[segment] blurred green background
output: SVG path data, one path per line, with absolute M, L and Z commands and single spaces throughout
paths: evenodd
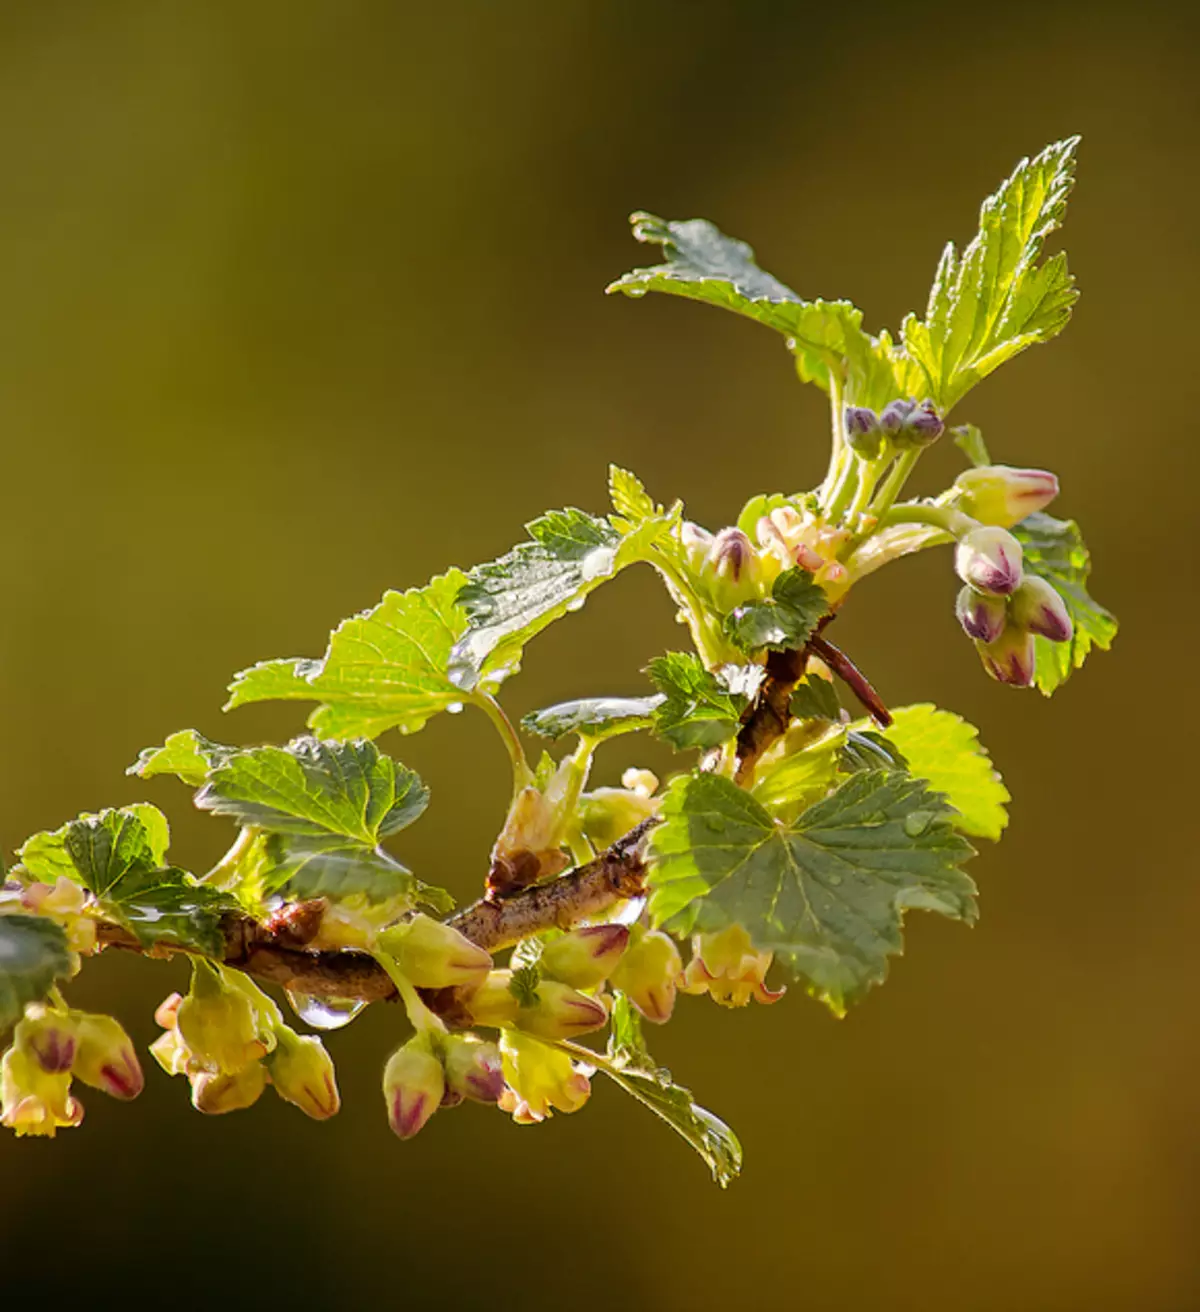
M 170 810 L 178 859 L 201 869 L 229 838 L 168 779 L 141 784 L 121 774 L 138 749 L 185 725 L 238 742 L 287 737 L 302 724 L 294 705 L 219 712 L 229 674 L 260 657 L 319 653 L 336 620 L 442 568 L 495 556 L 546 506 L 603 507 L 605 464 L 614 459 L 715 527 L 752 492 L 815 482 L 825 462 L 824 398 L 797 385 L 778 341 L 732 316 L 669 299 L 605 299 L 604 283 L 645 257 L 627 238 L 628 210 L 713 218 L 804 294 L 853 297 L 878 328 L 922 303 L 943 240 L 970 237 L 978 204 L 1022 155 L 1074 130 L 1085 136 L 1066 238 L 1084 295 L 1067 335 L 1002 370 L 957 413 L 981 425 L 998 459 L 1054 467 L 1095 551 L 1097 594 L 1122 616 L 1123 636 L 1051 702 L 989 683 L 955 625 L 949 560 L 919 559 L 865 584 L 838 634 L 892 703 L 933 698 L 976 721 L 1016 796 L 1008 838 L 975 862 L 984 915 L 975 931 L 916 915 L 889 984 L 841 1023 L 801 997 L 736 1014 L 684 998 L 656 1053 L 742 1134 L 747 1170 L 723 1195 L 678 1139 L 607 1085 L 582 1114 L 528 1129 L 474 1107 L 438 1119 L 408 1146 L 389 1135 L 377 1081 L 399 1017 L 376 1011 L 333 1038 L 345 1107 L 322 1127 L 268 1096 L 248 1114 L 203 1120 L 155 1067 L 138 1106 L 88 1096 L 86 1125 L 49 1143 L 0 1137 L 0 1249 L 5 1297 L 54 1306 L 100 1294 L 133 1306 L 398 1305 L 460 1307 L 1149 1310 L 1200 1308 L 1200 1129 L 1193 710 L 1197 370 L 1190 336 L 1199 290 L 1195 21 L 1169 5 L 676 3 L 42 2 L 0 8 L 0 415 L 3 423 L 0 840 L 5 848 L 82 810 L 147 797 Z M 466 714 L 389 745 L 433 785 L 434 809 L 400 846 L 417 871 L 471 897 L 505 804 L 505 760 L 482 718 Z M 515 713 L 568 695 L 641 690 L 640 666 L 682 636 L 649 572 L 631 572 L 533 647 L 507 698 Z M 141 1044 L 156 1034 L 150 1013 L 185 968 L 108 955 L 70 989 L 78 1004 L 117 1011 Z M 938 448 L 921 468 L 922 490 L 936 490 L 956 455 Z M 662 752 L 636 743 L 637 762 L 664 768 Z

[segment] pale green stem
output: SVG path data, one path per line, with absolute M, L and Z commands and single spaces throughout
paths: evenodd
M 847 514 L 847 518 L 852 524 L 866 510 L 879 479 L 892 457 L 890 451 L 876 459 L 864 463 L 860 471 L 860 484 Z
M 820 492 L 822 502 L 833 492 L 846 448 L 844 432 L 843 403 L 844 390 L 841 378 L 835 365 L 829 367 L 831 422 L 831 455 L 827 473 Z
M 410 980 L 401 973 L 394 958 L 376 948 L 371 953 L 394 984 L 406 1010 L 409 1021 L 418 1032 L 431 1030 L 437 1033 L 446 1033 L 446 1025 L 423 1002 Z
M 217 863 L 203 876 L 203 881 L 221 887 L 226 879 L 235 875 L 241 862 L 249 853 L 261 830 L 255 826 L 243 826 L 233 844 Z
M 901 452 L 883 485 L 869 508 L 872 515 L 880 518 L 892 506 L 902 491 L 921 453 L 921 449 L 913 447 Z
M 961 512 L 949 506 L 939 506 L 928 503 L 905 503 L 887 508 L 879 518 L 878 529 L 899 524 L 923 524 L 939 528 L 957 538 L 979 526 L 978 522 Z
M 831 494 L 825 506 L 825 516 L 828 521 L 835 524 L 841 522 L 858 488 L 859 459 L 847 448 L 842 454 L 842 467 L 838 474 Z
M 475 692 L 469 699 L 485 713 L 501 737 L 509 756 L 513 774 L 514 795 L 532 781 L 533 773 L 528 765 L 521 741 L 513 724 L 496 698 L 489 693 Z

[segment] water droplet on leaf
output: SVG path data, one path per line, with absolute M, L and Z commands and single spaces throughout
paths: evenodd
M 286 990 L 287 997 L 296 1015 L 310 1027 L 320 1030 L 335 1030 L 349 1024 L 367 1004 L 360 1000 L 310 996 L 306 994 Z
M 464 709 L 464 703 L 460 702 L 451 702 L 446 707 L 446 711 L 450 714 L 460 714 Z

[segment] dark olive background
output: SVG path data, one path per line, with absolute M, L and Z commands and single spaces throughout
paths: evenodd
M 500 553 L 545 506 L 603 507 L 606 462 L 623 462 L 708 524 L 726 523 L 750 492 L 810 484 L 824 463 L 824 398 L 797 385 L 777 339 L 736 318 L 674 300 L 604 298 L 605 281 L 645 258 L 626 235 L 629 209 L 712 217 L 805 294 L 854 297 L 876 328 L 921 305 L 943 240 L 972 234 L 977 204 L 1022 155 L 1074 130 L 1086 135 L 1066 238 L 1084 295 L 1066 336 L 1004 368 L 963 405 L 1002 460 L 1054 467 L 1095 551 L 1097 593 L 1122 616 L 1123 636 L 1052 702 L 990 684 L 954 623 L 948 559 L 918 559 L 864 585 L 839 634 L 893 703 L 933 698 L 978 722 L 1016 797 L 1009 836 L 973 864 L 984 898 L 977 930 L 915 915 L 889 984 L 840 1024 L 794 991 L 779 1007 L 731 1013 L 685 998 L 656 1052 L 743 1136 L 745 1176 L 724 1194 L 672 1133 L 604 1085 L 583 1114 L 529 1130 L 474 1107 L 440 1117 L 411 1145 L 389 1135 L 378 1090 L 379 1063 L 402 1029 L 389 1009 L 333 1037 L 345 1107 L 320 1127 L 272 1098 L 229 1119 L 201 1119 L 156 1067 L 134 1107 L 88 1093 L 86 1126 L 51 1143 L 0 1139 L 0 1246 L 4 1295 L 54 1306 L 103 1295 L 126 1306 L 463 1307 L 1168 1310 L 1200 1308 L 1200 1027 L 1196 1023 L 1193 662 L 1196 582 L 1197 25 L 1163 5 L 810 5 L 775 3 L 54 3 L 0 10 L 0 414 L 3 424 L 0 837 L 5 849 L 79 811 L 146 797 L 170 810 L 178 860 L 202 869 L 230 836 L 166 779 L 143 785 L 121 773 L 139 748 L 184 725 L 241 742 L 289 736 L 303 713 L 287 704 L 220 715 L 228 675 L 259 657 L 321 653 L 328 627 L 382 593 Z M 431 781 L 435 806 L 398 847 L 418 871 L 471 897 L 505 801 L 503 755 L 482 718 L 468 714 L 387 744 Z M 639 690 L 641 664 L 682 637 L 649 572 L 631 573 L 534 646 L 507 696 L 515 713 L 566 695 Z M 140 1044 L 183 966 L 106 956 L 70 988 L 78 1004 L 117 1011 Z M 940 448 L 919 472 L 927 492 L 956 466 Z M 637 742 L 634 760 L 664 768 L 663 752 Z

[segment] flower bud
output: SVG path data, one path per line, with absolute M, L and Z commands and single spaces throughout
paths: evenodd
M 496 1044 L 484 1041 L 472 1034 L 451 1034 L 444 1041 L 443 1066 L 447 1090 L 460 1097 L 483 1103 L 497 1103 L 504 1090 L 501 1053 Z
M 680 526 L 680 541 L 687 559 L 693 570 L 699 572 L 703 567 L 712 545 L 713 535 L 698 525 L 690 521 L 684 521 Z
M 926 399 L 911 412 L 906 423 L 903 435 L 913 446 L 929 446 L 940 438 L 944 430 L 944 425 L 931 400 Z
M 1054 642 L 1067 642 L 1073 637 L 1073 622 L 1063 599 L 1053 586 L 1038 576 L 1026 575 L 1021 585 L 1013 595 L 1009 604 L 1011 617 L 1014 623 Z
M 964 535 L 958 542 L 955 555 L 955 568 L 959 577 L 978 591 L 996 595 L 1008 595 L 1015 591 L 1022 581 L 1023 569 L 1023 554 L 1020 542 L 1003 528 L 989 526 L 974 529 Z
M 578 810 L 580 825 L 585 836 L 599 849 L 606 849 L 648 817 L 657 813 L 660 804 L 658 800 L 625 788 L 600 787 L 581 795 Z
M 230 1074 L 240 1070 L 264 1054 L 267 1046 L 259 1039 L 257 1020 L 250 1000 L 244 992 L 227 984 L 219 969 L 202 959 L 194 961 L 191 989 L 176 1012 L 177 1029 L 197 1065 L 210 1071 Z
M 856 454 L 865 459 L 873 459 L 879 455 L 882 445 L 882 435 L 879 419 L 874 410 L 866 407 L 856 407 L 846 406 L 843 413 L 844 427 L 847 443 Z
M 441 1063 L 431 1051 L 428 1037 L 419 1034 L 393 1053 L 385 1067 L 383 1077 L 383 1091 L 388 1110 L 389 1122 L 394 1133 L 404 1141 L 416 1135 L 441 1104 L 446 1091 L 445 1077 Z
M 270 1079 L 278 1095 L 314 1119 L 323 1120 L 334 1116 L 340 1109 L 340 1098 L 336 1082 L 333 1062 L 320 1040 L 314 1036 L 301 1036 L 282 1023 L 276 1032 L 277 1045 L 268 1062 Z
M 46 1074 L 62 1074 L 70 1071 L 75 1056 L 77 1041 L 75 1020 L 62 1013 L 32 1006 L 27 1009 L 24 1019 L 15 1028 L 13 1035 L 15 1046 L 27 1054 Z
M 554 979 L 544 979 L 538 984 L 536 1005 L 519 1008 L 516 1025 L 525 1032 L 547 1040 L 565 1039 L 602 1029 L 608 1022 L 608 1012 L 600 1001 Z
M 714 579 L 714 597 L 720 610 L 729 610 L 757 595 L 762 579 L 762 568 L 758 554 L 746 533 L 735 527 L 721 529 L 714 539 L 709 553 L 708 564 Z
M 553 979 L 579 989 L 595 988 L 604 982 L 621 957 L 629 941 L 630 933 L 626 926 L 617 924 L 602 924 L 576 929 L 549 943 L 544 948 L 539 964 L 543 973 Z
M 1057 477 L 1049 471 L 993 465 L 973 468 L 959 475 L 954 484 L 960 495 L 957 505 L 962 511 L 986 525 L 1008 528 L 1049 505 L 1059 493 Z
M 58 1128 L 78 1126 L 83 1117 L 83 1105 L 70 1095 L 70 1074 L 45 1072 L 30 1052 L 15 1046 L 7 1051 L 0 1062 L 0 1123 L 13 1130 L 18 1137 L 29 1135 L 54 1137 Z
M 997 681 L 1019 687 L 1027 687 L 1033 685 L 1036 665 L 1036 652 L 1034 635 L 1019 625 L 1010 621 L 999 639 L 989 644 L 975 642 L 984 666 L 989 675 Z
M 649 799 L 655 794 L 659 786 L 659 778 L 654 772 L 648 769 L 635 767 L 629 767 L 622 772 L 621 779 L 621 785 L 624 790 L 630 791 L 643 798 Z
M 513 973 L 511 969 L 491 970 L 481 985 L 468 996 L 465 1005 L 473 1024 L 497 1028 L 515 1023 L 519 1004 L 511 988 Z
M 132 1043 L 122 1026 L 112 1017 L 98 1014 L 72 1013 L 77 1022 L 77 1047 L 72 1071 L 83 1083 L 123 1100 L 129 1100 L 139 1095 L 144 1087 L 144 1076 Z
M 256 1060 L 233 1072 L 222 1073 L 200 1070 L 189 1075 L 192 1092 L 192 1105 L 200 1112 L 211 1115 L 219 1115 L 247 1108 L 257 1101 L 266 1087 L 267 1073 L 262 1063 Z
M 670 1018 L 675 1002 L 677 980 L 682 968 L 681 958 L 674 941 L 660 931 L 644 931 L 639 929 L 634 931 L 630 945 L 610 976 L 611 986 L 625 993 L 636 1008 L 645 1018 L 656 1023 L 664 1023 Z
M 153 1015 L 157 1024 L 163 1028 L 169 1030 L 176 1028 L 178 1010 L 183 1001 L 183 997 L 179 992 L 174 992 L 161 1002 Z
M 590 1094 L 590 1082 L 565 1053 L 525 1033 L 507 1029 L 502 1032 L 500 1043 L 503 1075 L 507 1085 L 499 1100 L 500 1107 L 512 1114 L 515 1121 L 522 1124 L 537 1123 L 552 1115 L 552 1108 L 571 1114 L 583 1106 Z
M 379 946 L 394 958 L 401 973 L 418 988 L 473 987 L 482 983 L 493 964 L 491 956 L 452 927 L 423 914 L 416 914 L 410 921 L 380 933 Z
M 59 876 L 53 886 L 39 881 L 29 885 L 23 891 L 21 901 L 26 908 L 52 920 L 65 930 L 68 946 L 73 952 L 87 954 L 95 949 L 95 922 L 85 914 L 89 896 L 81 886 L 65 876 Z
M 756 951 L 745 928 L 739 924 L 734 924 L 719 932 L 694 936 L 692 944 L 693 956 L 684 974 L 681 987 L 685 992 L 696 994 L 707 992 L 720 1005 L 732 1008 L 746 1006 L 752 998 L 763 1005 L 773 1003 L 783 996 L 784 989 L 773 991 L 765 987 L 765 976 L 773 960 L 772 953 Z
M 904 430 L 912 414 L 916 407 L 913 401 L 905 399 L 897 399 L 890 403 L 879 416 L 879 425 L 883 433 L 890 438 L 895 438 Z
M 956 603 L 956 614 L 961 626 L 968 636 L 983 642 L 991 642 L 999 638 L 1004 629 L 1007 619 L 1007 605 L 1005 599 L 979 592 L 969 585 L 964 585 L 958 595 Z

